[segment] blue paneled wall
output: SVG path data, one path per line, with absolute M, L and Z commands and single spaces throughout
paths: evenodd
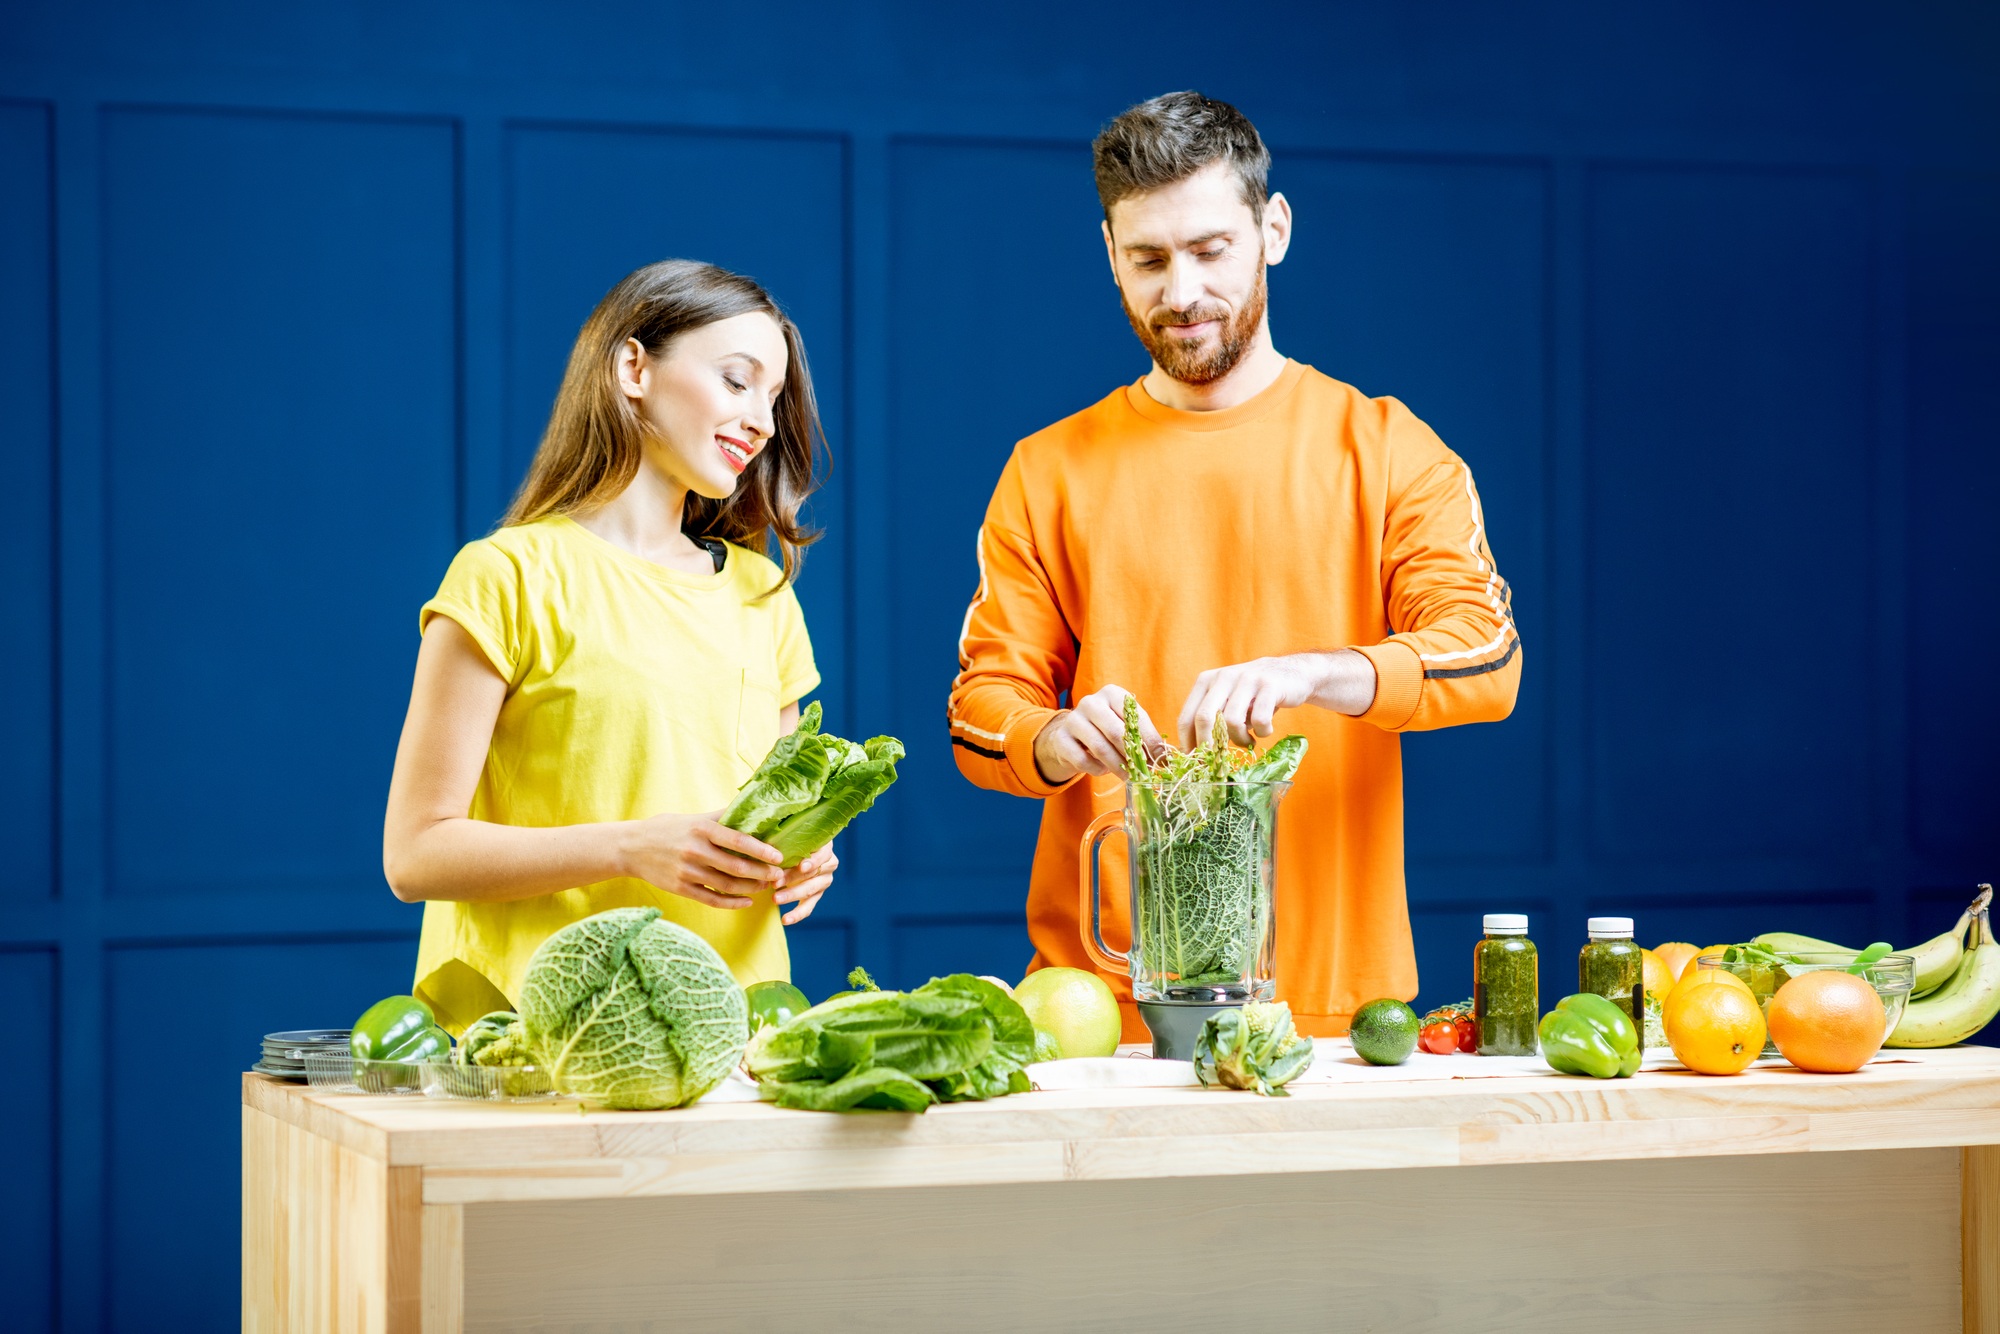
M 378 868 L 381 807 L 416 647 L 415 614 L 456 547 L 494 522 L 534 447 L 574 331 L 611 281 L 666 255 L 707 257 L 764 279 L 804 328 L 838 460 L 801 587 L 834 727 L 907 740 L 906 779 L 846 841 L 842 882 L 792 944 L 801 983 L 821 993 L 856 961 L 899 983 L 951 968 L 1017 974 L 1028 956 L 1020 911 L 1038 811 L 960 780 L 941 725 L 980 512 L 1011 443 L 1144 371 L 1103 260 L 1087 145 L 1099 122 L 1144 95 L 1188 85 L 1240 102 L 1266 132 L 1298 238 L 1270 286 L 1279 348 L 1373 393 L 1401 396 L 1472 463 L 1528 648 L 1520 704 L 1508 722 L 1406 739 L 1409 881 L 1425 1000 L 1460 997 L 1481 910 L 1530 911 L 1556 988 L 1587 911 L 1631 911 L 1646 939 L 1721 940 L 1776 926 L 1854 940 L 1931 935 L 2000 864 L 2000 603 L 1992 579 L 2000 460 L 2000 26 L 1975 7 L 1778 6 L 1606 14 L 1599 5 L 1278 5 L 1252 34 L 1136 21 L 1130 7 L 805 6 L 636 13 L 591 6 L 434 6 L 18 3 L 0 9 L 0 488 L 0 697 L 12 705 L 0 774 L 0 993 L 19 1089 L 1 1104 L 0 1279 L 9 1330 L 227 1329 L 236 1323 L 237 1075 L 266 1029 L 336 1023 L 409 981 L 419 912 L 392 900 Z M 1293 553 L 1246 552 L 1243 578 Z

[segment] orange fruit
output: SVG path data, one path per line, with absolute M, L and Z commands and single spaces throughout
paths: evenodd
M 1747 1067 L 1761 1054 L 1766 1034 L 1765 1020 L 1759 1005 L 1746 986 L 1700 985 L 1677 987 L 1664 1008 L 1663 1021 L 1670 1044 L 1677 1058 L 1689 1069 L 1707 1075 L 1735 1075 Z
M 1886 1011 L 1874 987 L 1862 978 L 1842 971 L 1824 970 L 1804 973 L 1786 982 L 1771 999 L 1768 1019 L 1771 1038 L 1785 1057 L 1802 1070 L 1824 1073 L 1851 1073 L 1874 1057 L 1886 1034 Z
M 1748 994 L 1752 994 L 1748 983 L 1727 968 L 1702 968 L 1692 960 L 1675 988 L 1675 992 L 1700 986 L 1717 984 L 1737 988 Z
M 1658 997 L 1663 1002 L 1676 984 L 1675 974 L 1666 962 L 1653 950 L 1642 949 L 1643 987 L 1646 994 Z
M 1669 942 L 1658 947 L 1652 952 L 1659 956 L 1676 979 L 1683 975 L 1684 970 L 1699 952 L 1698 948 L 1687 942 Z

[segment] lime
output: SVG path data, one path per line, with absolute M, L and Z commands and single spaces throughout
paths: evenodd
M 1015 988 L 1015 996 L 1036 1028 L 1054 1037 L 1064 1057 L 1110 1056 L 1114 1053 L 1122 1034 L 1122 1020 L 1116 997 L 1107 983 L 1094 972 L 1064 967 L 1046 967 L 1033 973 Z
M 1350 1035 L 1356 1054 L 1372 1065 L 1398 1065 L 1407 1060 L 1416 1047 L 1421 1025 L 1417 1016 L 1408 1004 L 1392 997 L 1368 1001 L 1354 1013 Z

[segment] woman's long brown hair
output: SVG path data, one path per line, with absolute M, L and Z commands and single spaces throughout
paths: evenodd
M 785 584 L 795 579 L 805 548 L 821 536 L 798 522 L 800 505 L 819 483 L 827 451 L 802 339 L 795 325 L 756 281 L 707 263 L 671 259 L 642 267 L 621 280 L 600 302 L 579 332 L 543 439 L 502 525 L 519 525 L 550 515 L 587 511 L 619 495 L 638 474 L 647 424 L 617 383 L 617 355 L 628 339 L 637 339 L 650 355 L 661 356 L 676 336 L 717 321 L 756 311 L 770 316 L 784 333 L 789 363 L 785 383 L 773 407 L 774 434 L 754 458 L 729 497 L 719 500 L 688 493 L 682 529 L 694 538 L 720 538 L 753 550 L 766 550 L 773 539 L 780 549 Z

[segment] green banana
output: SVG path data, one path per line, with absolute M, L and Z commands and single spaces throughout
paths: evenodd
M 1782 932 L 1772 932 L 1754 937 L 1751 942 L 1777 954 L 1833 953 L 1860 953 L 1852 948 L 1796 933 Z
M 1920 999 L 1936 991 L 1954 977 L 1965 954 L 1964 937 L 1972 918 L 1971 910 L 1966 910 L 1950 930 L 1920 945 L 1901 952 L 1914 959 L 1912 999 Z
M 1980 893 L 1952 928 L 1918 945 L 1894 952 L 1913 958 L 1913 1000 L 1923 998 L 1949 982 L 1955 975 L 1964 954 L 1964 937 L 1973 916 L 1989 907 L 1991 896 L 1991 887 L 1982 884 Z M 1752 943 L 1779 954 L 1858 953 L 1848 947 L 1796 933 L 1772 932 L 1755 937 Z
M 1990 888 L 1982 885 L 1982 895 L 1970 912 L 1970 943 L 1950 980 L 1929 996 L 1909 1002 L 1885 1045 L 1896 1048 L 1929 1048 L 1954 1044 L 1973 1036 L 2000 1014 L 2000 941 L 1994 938 L 1988 915 Z

